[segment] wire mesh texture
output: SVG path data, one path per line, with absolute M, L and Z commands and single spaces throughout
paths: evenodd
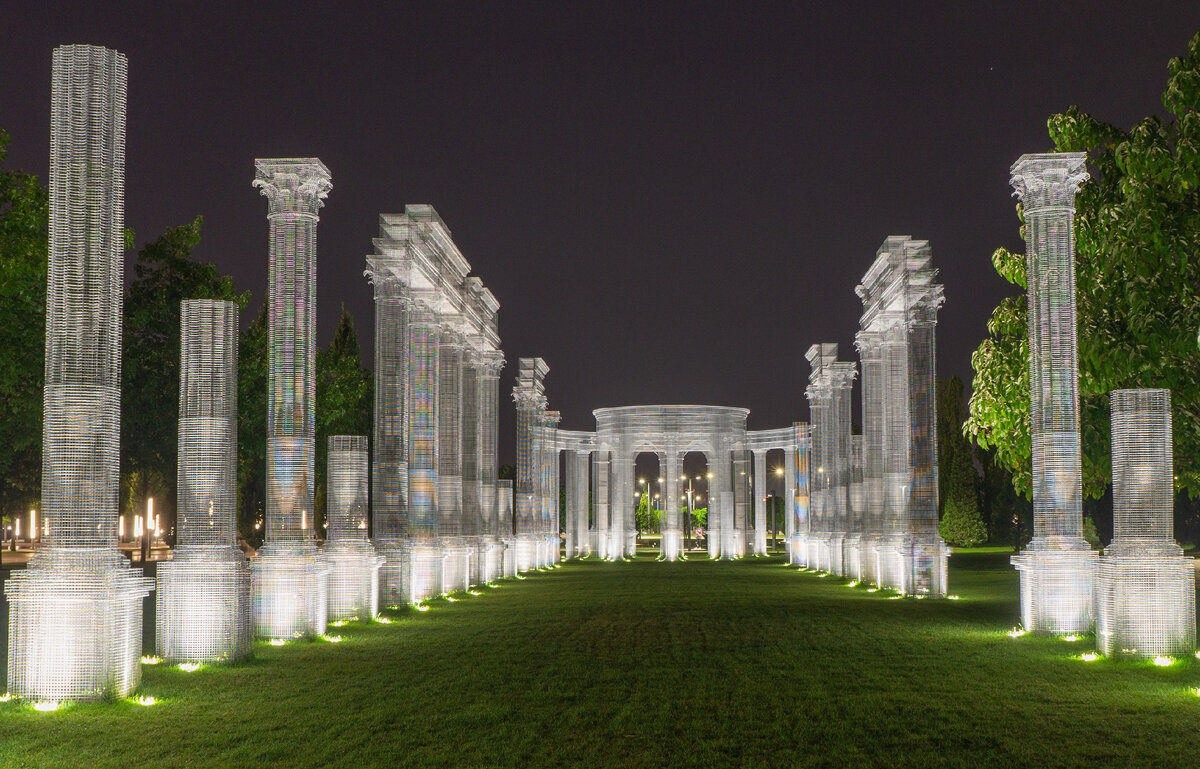
M 117 51 L 90 45 L 65 45 L 52 51 L 48 277 L 46 321 L 41 546 L 27 568 L 9 577 L 4 588 L 9 603 L 8 690 L 13 696 L 34 701 L 87 700 L 127 694 L 139 684 L 142 637 L 142 601 L 154 584 L 130 567 L 117 550 L 122 287 L 127 58 Z
M 1099 559 L 1097 644 L 1104 655 L 1139 658 L 1190 655 L 1195 647 L 1195 618 L 1194 559 L 1185 556 L 1173 536 L 1174 497 L 1171 399 L 1169 389 L 1131 389 L 1111 392 L 1114 537 Z
M 326 492 L 327 496 L 328 526 L 324 557 L 328 570 L 329 621 L 365 620 L 376 616 L 379 606 L 379 572 L 382 562 L 368 536 L 368 436 L 339 436 L 328 437 Z
M 158 652 L 164 659 L 175 662 L 217 662 L 240 659 L 251 654 L 250 566 L 236 543 L 237 374 L 238 306 L 228 301 L 200 299 L 181 302 L 181 339 L 176 546 L 171 561 L 159 563 L 156 622 Z
M 279 639 L 322 634 L 326 628 L 328 573 L 315 544 L 313 471 L 315 458 L 315 300 L 316 232 L 319 210 L 332 186 L 329 171 L 318 158 L 256 159 L 254 184 L 268 200 L 269 241 L 268 320 L 268 380 L 266 521 L 266 541 L 252 567 L 255 624 L 258 636 Z
M 1085 153 L 1024 154 L 1011 168 L 1011 183 L 1024 209 L 1028 288 L 1028 325 L 1033 481 L 1034 537 L 1027 549 L 1011 560 L 1021 574 L 1022 612 L 1025 629 L 1040 634 L 1088 632 L 1096 615 L 1094 599 L 1096 556 L 1082 535 L 1082 486 L 1078 402 L 1078 376 L 1076 326 L 1074 217 L 1076 192 L 1087 178 Z

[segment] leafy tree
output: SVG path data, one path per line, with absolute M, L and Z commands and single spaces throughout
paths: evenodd
M 37 501 L 40 494 L 42 431 L 42 397 L 44 377 L 44 330 L 48 250 L 48 192 L 35 175 L 0 168 L 0 420 L 5 438 L 0 443 L 0 511 L 7 513 L 25 509 Z M 8 134 L 0 128 L 0 163 L 7 157 Z
M 1087 151 L 1091 177 L 1078 194 L 1076 223 L 1080 410 L 1085 494 L 1098 498 L 1110 480 L 1108 392 L 1121 387 L 1164 387 L 1172 389 L 1177 486 L 1193 496 L 1200 495 L 1200 359 L 1196 335 L 1200 325 L 1200 37 L 1190 41 L 1186 56 L 1169 61 L 1167 85 L 1162 97 L 1167 119 L 1148 117 L 1125 132 L 1072 107 L 1048 120 L 1049 135 L 1057 151 Z M 1031 466 L 1026 297 L 1005 298 L 992 314 L 986 338 L 972 356 L 974 378 L 967 431 L 983 448 L 995 449 L 995 462 L 1010 471 L 1017 490 L 1028 498 L 1031 488 Z M 1001 248 L 992 256 L 997 273 L 1022 290 L 1026 288 L 1025 258 Z
M 316 413 L 315 519 L 318 526 L 326 520 L 327 438 L 332 435 L 370 435 L 372 426 L 373 393 L 371 372 L 361 367 L 359 346 L 352 317 L 343 305 L 342 314 L 329 347 L 316 354 Z
M 963 397 L 963 381 L 956 376 L 949 379 L 938 378 L 937 386 L 938 476 L 941 535 L 949 544 L 967 546 L 980 544 L 987 539 L 988 532 L 980 513 L 977 486 L 978 480 L 971 443 L 963 434 L 962 427 L 967 415 Z
M 163 531 L 172 530 L 175 509 L 181 302 L 186 299 L 220 299 L 245 304 L 249 294 L 236 292 L 232 277 L 220 273 L 214 265 L 193 259 L 191 253 L 200 241 L 203 219 L 198 216 L 189 224 L 169 228 L 161 237 L 145 245 L 138 255 L 125 304 L 122 375 L 122 473 L 137 476 L 139 486 L 131 490 L 139 501 L 151 494 L 163 499 L 161 520 Z
M 267 306 L 265 301 L 258 315 L 242 332 L 239 343 L 238 402 L 238 530 L 243 539 L 258 548 L 263 542 L 265 514 L 268 372 L 268 352 L 267 348 L 268 326 Z

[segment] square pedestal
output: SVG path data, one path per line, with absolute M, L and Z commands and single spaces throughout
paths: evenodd
M 679 559 L 682 551 L 683 540 L 682 539 L 682 531 L 675 529 L 669 529 L 662 532 L 660 544 L 662 558 L 667 561 L 675 561 Z
M 170 662 L 227 662 L 247 657 L 252 653 L 251 590 L 250 565 L 239 549 L 230 547 L 196 552 L 179 547 L 171 561 L 159 563 L 157 571 L 156 612 L 157 647 L 159 656 Z
M 326 631 L 328 604 L 328 570 L 315 547 L 284 550 L 266 545 L 252 564 L 253 606 L 255 632 L 258 637 L 284 640 L 321 635 Z
M 807 561 L 808 551 L 806 538 L 800 535 L 792 535 L 787 541 L 787 549 L 788 561 L 790 565 L 799 566 L 807 566 Z
M 1106 656 L 1144 659 L 1159 656 L 1182 657 L 1194 654 L 1196 637 L 1194 559 L 1181 556 L 1111 556 L 1106 553 L 1099 559 L 1097 593 L 1098 610 L 1097 631 L 1097 647 Z
M 864 573 L 862 553 L 862 539 L 860 534 L 848 534 L 844 540 L 842 545 L 844 574 L 847 578 L 861 582 L 864 578 Z
M 514 538 L 502 538 L 503 548 L 501 560 L 501 572 L 503 577 L 508 578 L 514 578 L 517 574 L 517 540 Z
M 1027 632 L 1043 635 L 1087 633 L 1091 631 L 1095 617 L 1095 590 L 1098 553 L 1087 548 L 1087 542 L 1081 538 L 1074 542 L 1075 549 L 1049 549 L 1035 538 L 1028 549 L 1010 559 L 1020 574 L 1022 623 Z
M 405 582 L 405 601 L 411 605 L 417 605 L 440 594 L 442 559 L 442 553 L 436 544 L 431 543 L 409 542 L 406 548 L 406 563 L 404 572 Z
M 442 562 L 440 594 L 465 591 L 470 588 L 470 566 L 472 549 L 464 543 L 442 545 Z
M 8 690 L 15 698 L 43 702 L 96 700 L 127 695 L 140 684 L 142 643 L 142 599 L 154 589 L 154 581 L 145 577 L 114 550 L 44 551 L 37 553 L 28 568 L 13 573 L 4 585 L 9 605 Z
M 324 550 L 324 559 L 329 571 L 328 582 L 328 620 L 333 621 L 369 620 L 379 612 L 380 572 L 384 560 L 367 541 L 342 543 L 336 542 L 327 544 Z

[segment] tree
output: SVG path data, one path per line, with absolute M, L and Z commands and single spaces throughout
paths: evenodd
M 316 525 L 321 526 L 326 518 L 326 500 L 327 442 L 330 435 L 370 435 L 372 426 L 373 392 L 371 372 L 361 367 L 359 346 L 352 317 L 343 305 L 340 319 L 329 347 L 316 355 L 316 463 L 314 475 L 316 495 L 314 508 Z
M 145 245 L 138 254 L 125 306 L 122 373 L 122 473 L 139 479 L 137 485 L 129 484 L 133 497 L 127 501 L 140 504 L 149 494 L 163 498 L 161 524 L 164 531 L 171 531 L 174 517 L 177 455 L 181 302 L 186 299 L 220 299 L 245 304 L 249 293 L 236 293 L 232 277 L 220 273 L 214 265 L 193 259 L 191 253 L 200 241 L 203 218 L 197 216 L 191 223 L 169 228 L 161 237 Z
M 45 309 L 48 253 L 48 192 L 35 175 L 0 168 L 0 421 L 5 437 L 0 443 L 0 510 L 7 514 L 26 509 L 37 501 L 40 495 L 44 366 Z M 8 134 L 0 128 L 0 163 L 7 157 Z
M 1048 119 L 1049 134 L 1057 151 L 1087 151 L 1091 178 L 1079 191 L 1075 225 L 1079 355 L 1079 385 L 1084 493 L 1098 498 L 1110 480 L 1108 392 L 1121 387 L 1164 387 L 1172 389 L 1177 487 L 1200 496 L 1200 382 L 1194 373 L 1200 368 L 1197 332 L 1200 327 L 1200 37 L 1190 40 L 1186 57 L 1171 59 L 1162 100 L 1167 119 L 1145 118 L 1126 133 L 1073 107 Z M 1025 296 L 1002 300 L 988 323 L 989 335 L 971 357 L 975 374 L 966 431 L 984 448 L 994 449 L 996 462 L 1011 472 L 1016 489 L 1028 498 L 1031 488 L 1028 361 Z M 1001 248 L 992 257 L 997 273 L 1024 291 L 1026 287 L 1025 258 Z
M 939 378 L 937 384 L 938 478 L 941 535 L 950 545 L 973 546 L 981 543 L 987 539 L 988 532 L 980 513 L 977 489 L 978 481 L 972 444 L 963 434 L 963 425 L 967 417 L 963 396 L 963 381 L 956 376 L 949 379 Z
M 238 408 L 238 530 L 243 539 L 257 548 L 262 544 L 265 533 L 266 456 L 267 432 L 268 360 L 268 327 L 267 304 L 265 301 L 258 315 L 242 332 L 239 343 Z

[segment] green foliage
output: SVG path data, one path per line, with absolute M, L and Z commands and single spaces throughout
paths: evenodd
M 326 520 L 326 486 L 328 437 L 332 435 L 370 435 L 372 427 L 373 390 L 371 372 L 361 367 L 359 346 L 352 317 L 343 305 L 342 314 L 329 347 L 316 354 L 316 425 L 315 510 L 317 526 Z
M 978 477 L 974 462 L 974 454 L 971 442 L 964 436 L 962 427 L 966 417 L 962 380 L 957 377 L 937 380 L 938 478 L 941 520 L 940 529 L 942 537 L 952 545 L 971 546 L 987 541 L 988 532 L 980 513 L 978 495 Z
M 122 474 L 138 478 L 137 499 L 149 496 L 164 499 L 161 518 L 163 531 L 169 531 L 174 517 L 178 435 L 177 430 L 178 411 L 181 302 L 186 299 L 218 299 L 236 302 L 243 307 L 249 294 L 236 292 L 232 277 L 220 273 L 214 265 L 192 259 L 192 250 L 199 244 L 203 219 L 198 216 L 189 224 L 169 228 L 161 237 L 145 245 L 138 255 L 125 304 L 122 375 Z
M 22 510 L 34 504 L 40 496 L 42 429 L 42 396 L 44 377 L 44 330 L 48 244 L 48 192 L 35 175 L 0 168 L 0 425 L 5 438 L 0 443 L 0 511 Z M 8 134 L 0 128 L 0 163 L 7 157 Z
M 238 407 L 238 531 L 246 541 L 257 547 L 261 544 L 265 535 L 266 453 L 267 434 L 268 356 L 267 346 L 268 328 L 267 306 L 265 301 L 258 315 L 242 332 L 239 343 Z
M 1163 103 L 1168 119 L 1145 118 L 1126 133 L 1073 107 L 1049 119 L 1048 126 L 1056 151 L 1087 151 L 1091 177 L 1078 194 L 1076 223 L 1080 415 L 1082 437 L 1084 493 L 1098 498 L 1110 480 L 1108 392 L 1121 387 L 1164 387 L 1172 389 L 1177 487 L 1194 496 L 1200 494 L 1200 381 L 1194 374 L 1200 367 L 1197 331 L 1200 327 L 1200 37 L 1191 39 L 1186 57 L 1171 59 Z M 995 450 L 996 461 L 1011 472 L 1016 489 L 1028 498 L 1031 488 L 1031 466 L 1026 299 L 1022 296 L 1003 300 L 988 323 L 989 335 L 971 357 L 975 375 L 966 430 L 983 447 Z M 1025 288 L 1025 259 L 999 248 L 992 259 L 998 273 L 1016 286 Z

